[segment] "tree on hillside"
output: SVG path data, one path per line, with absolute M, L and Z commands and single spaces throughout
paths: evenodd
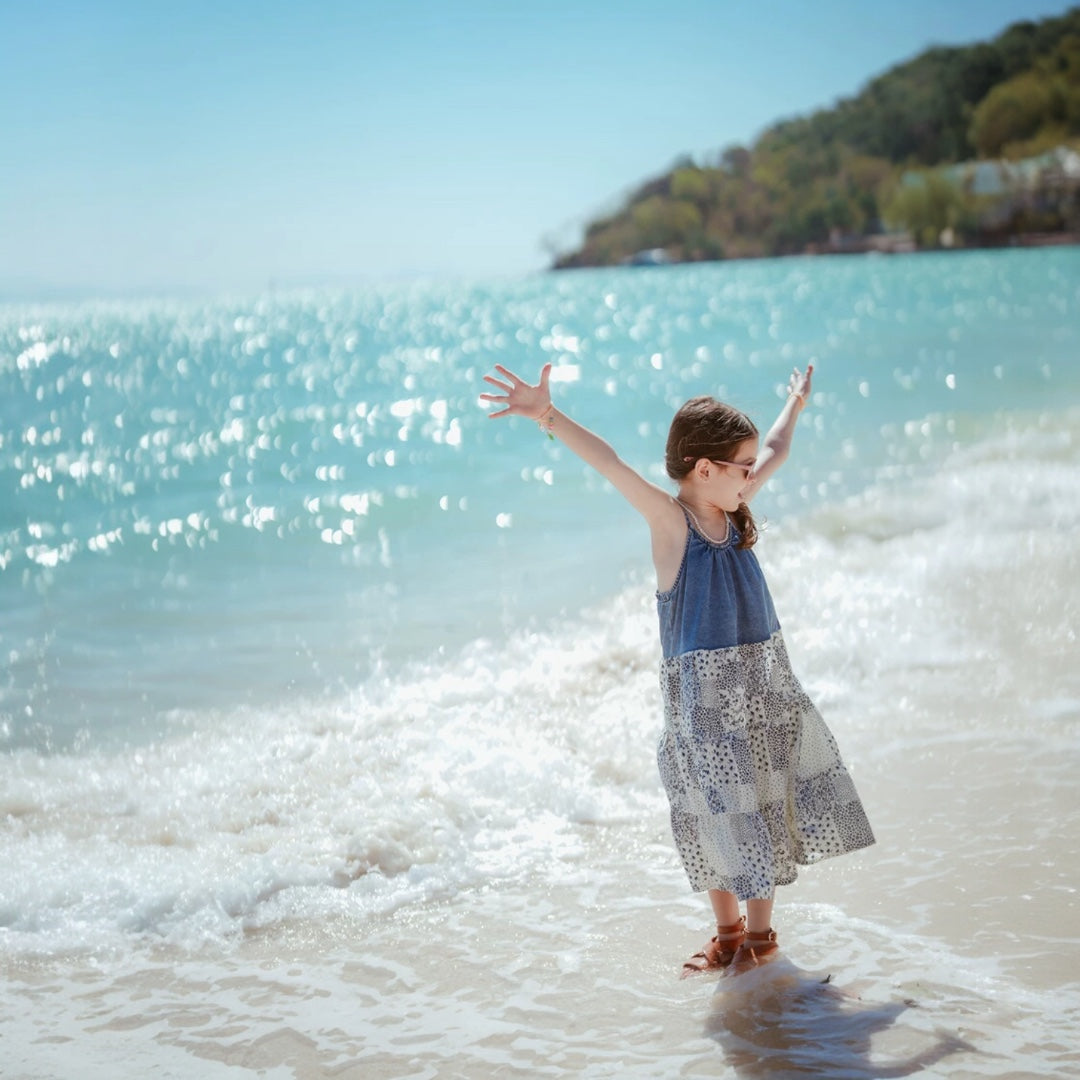
M 948 229 L 960 236 L 973 232 L 977 226 L 977 200 L 939 172 L 929 170 L 908 178 L 900 184 L 885 206 L 883 213 L 885 221 L 891 228 L 906 228 L 916 239 L 921 247 L 935 248 L 941 245 Z
M 999 157 L 1007 144 L 1032 138 L 1051 115 L 1057 111 L 1054 84 L 1042 74 L 1034 71 L 1028 71 L 994 87 L 974 111 L 970 129 L 970 137 L 980 157 Z

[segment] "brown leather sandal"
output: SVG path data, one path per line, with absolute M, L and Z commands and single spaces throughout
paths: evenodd
M 746 933 L 743 941 L 727 966 L 731 975 L 740 974 L 771 960 L 778 951 L 778 941 L 776 932 L 770 928 L 766 931 L 750 931 Z
M 745 937 L 745 918 L 741 917 L 737 922 L 728 926 L 718 926 L 716 935 L 697 953 L 684 963 L 681 978 L 706 971 L 723 969 L 729 966 L 741 948 Z

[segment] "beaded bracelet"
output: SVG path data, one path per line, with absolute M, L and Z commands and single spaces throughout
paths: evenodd
M 795 390 L 791 390 L 789 393 L 789 398 L 792 397 L 798 398 L 800 402 L 800 411 L 806 407 L 807 401 L 805 394 Z
M 554 436 L 552 432 L 554 421 L 554 417 L 548 419 L 548 414 L 554 411 L 554 407 L 553 403 L 549 403 L 549 405 L 541 415 L 535 419 L 540 430 L 545 432 L 550 440 L 554 441 Z

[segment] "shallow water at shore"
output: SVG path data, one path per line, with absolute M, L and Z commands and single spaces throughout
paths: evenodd
M 1080 988 L 1061 989 L 1050 949 L 1074 967 L 1080 942 L 1044 943 L 1037 957 L 1021 934 L 996 936 L 992 961 L 985 941 L 970 938 L 970 918 L 942 919 L 919 933 L 865 892 L 868 874 L 886 891 L 892 883 L 886 870 L 872 863 L 823 886 L 842 889 L 844 908 L 804 899 L 783 903 L 784 955 L 766 968 L 733 978 L 677 979 L 678 959 L 700 944 L 703 923 L 700 901 L 685 895 L 677 870 L 641 870 L 664 862 L 666 846 L 659 820 L 652 835 L 639 830 L 633 846 L 599 837 L 584 846 L 582 865 L 528 878 L 512 889 L 486 890 L 358 926 L 300 927 L 250 941 L 230 957 L 162 952 L 142 958 L 9 971 L 7 1016 L 23 1038 L 10 1065 L 16 1078 L 135 1075 L 145 1067 L 162 1076 L 225 1076 L 228 1069 L 281 1077 L 656 1077 L 660 1076 L 775 1077 L 799 1073 L 860 1078 L 912 1075 L 1011 1078 L 1073 1076 L 1080 1061 L 1073 1036 L 1080 1018 Z

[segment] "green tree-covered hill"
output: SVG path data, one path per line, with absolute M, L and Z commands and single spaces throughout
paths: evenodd
M 1067 152 L 1080 150 L 1080 10 L 1079 6 L 1056 18 L 1014 24 L 991 42 L 956 48 L 935 47 L 873 79 L 854 97 L 804 117 L 782 121 L 765 130 L 751 147 L 729 146 L 710 165 L 683 160 L 666 173 L 641 185 L 615 213 L 589 223 L 580 249 L 556 257 L 555 268 L 619 264 L 651 249 L 677 261 L 788 254 L 809 251 L 888 249 L 887 243 L 870 239 L 903 229 L 920 245 L 1001 243 L 1019 232 L 1080 230 L 1080 161 Z M 1001 166 L 994 180 L 983 170 L 958 168 L 961 163 L 990 159 L 1024 163 L 1023 167 Z

